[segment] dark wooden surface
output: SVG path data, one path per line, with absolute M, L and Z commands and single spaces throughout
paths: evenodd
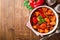
M 28 20 L 29 14 L 31 11 L 28 10 L 24 5 L 24 0 L 0 0 L 0 40 L 39 40 L 41 37 L 36 36 L 31 30 L 26 27 L 26 24 Z M 60 40 L 60 34 L 55 34 L 57 35 L 54 35 L 51 37 L 46 40 Z M 57 2 L 53 7 L 57 4 L 60 3 L 60 0 L 57 0 Z M 60 14 L 59 13 L 59 15 L 60 15 Z M 60 23 L 59 22 L 59 24 L 60 24 Z M 58 25 L 58 27 L 59 27 L 59 26 Z

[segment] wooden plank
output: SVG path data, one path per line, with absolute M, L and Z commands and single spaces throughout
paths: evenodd
M 1 21 L 2 27 L 2 40 L 13 40 L 13 38 L 12 31 L 10 31 L 11 27 L 13 30 L 13 22 L 14 10 L 14 0 L 2 0 L 1 3 L 2 4 L 1 7 L 2 13 L 1 11 L 2 17 L 1 16 L 2 20 L 2 23 Z
M 1 0 L 0 1 L 0 40 L 2 37 L 2 31 L 1 20 Z
M 15 32 L 16 38 L 16 40 L 26 40 L 24 39 L 28 40 L 27 39 L 29 40 L 29 36 L 30 32 L 29 34 L 29 29 L 27 28 L 25 24 L 26 24 L 27 20 L 26 22 L 29 11 L 25 8 L 23 4 L 23 0 L 15 0 L 15 27 L 16 31 L 15 29 L 16 34 Z M 23 12 L 23 10 L 24 10 L 24 11 Z M 27 12 L 27 13 L 26 14 L 26 12 Z

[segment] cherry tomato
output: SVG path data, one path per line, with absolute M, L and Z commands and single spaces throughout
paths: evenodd
M 33 17 L 32 19 L 34 24 L 36 24 L 38 21 L 36 17 Z

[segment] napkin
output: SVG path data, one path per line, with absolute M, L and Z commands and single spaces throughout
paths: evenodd
M 31 29 L 38 37 L 40 35 L 42 37 L 44 36 L 39 34 L 39 33 L 32 28 L 30 22 L 28 21 L 26 25 L 29 29 Z

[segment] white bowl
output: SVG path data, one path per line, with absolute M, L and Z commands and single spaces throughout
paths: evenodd
M 31 26 L 31 30 L 36 33 L 40 35 L 46 35 L 50 34 L 55 31 L 58 25 L 58 15 L 53 8 L 52 8 L 48 6 L 44 6 L 46 5 L 37 7 L 35 9 L 34 8 L 30 14 L 29 18 L 29 22 Z M 51 32 L 45 33 L 40 33 L 32 28 L 32 26 L 30 22 L 30 19 L 33 12 L 39 8 L 42 8 L 40 7 L 45 7 L 52 10 L 54 13 L 56 17 L 56 24 L 53 29 L 54 30 L 49 31 Z

